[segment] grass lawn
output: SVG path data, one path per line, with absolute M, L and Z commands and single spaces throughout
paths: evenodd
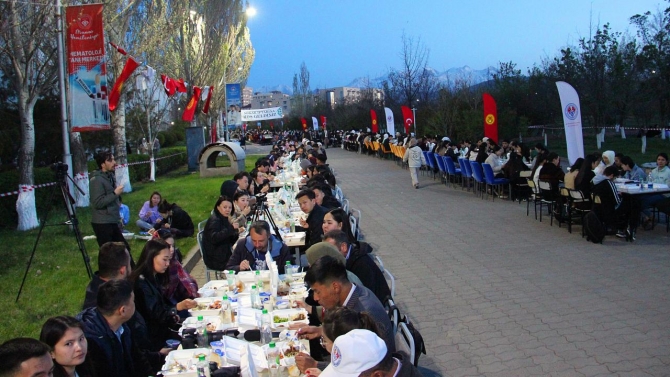
M 58 315 L 75 315 L 80 311 L 88 279 L 81 254 L 74 237 L 67 226 L 46 226 L 43 232 L 20 299 L 15 303 L 17 293 L 38 232 L 34 230 L 23 232 L 12 230 L 0 230 L 0 239 L 4 246 L 0 251 L 0 288 L 4 293 L 0 299 L 0 317 L 4 320 L 0 330 L 0 342 L 19 336 L 38 337 L 42 325 L 47 318 Z M 221 183 L 231 177 L 215 178 L 200 178 L 198 173 L 188 173 L 185 166 L 170 173 L 157 177 L 157 182 L 133 183 L 133 192 L 123 195 L 124 203 L 130 207 L 131 219 L 128 229 L 138 232 L 134 223 L 137 219 L 137 214 L 144 202 L 148 200 L 153 191 L 159 191 L 166 200 L 176 203 L 189 213 L 196 227 L 198 222 L 207 219 L 218 197 Z M 84 236 L 93 234 L 90 222 L 90 208 L 80 208 L 77 212 L 81 231 Z M 84 242 L 90 258 L 93 271 L 97 271 L 97 244 L 95 240 L 89 240 Z M 55 206 L 49 213 L 48 224 L 62 223 L 66 218 L 65 211 Z M 195 237 L 177 240 L 177 246 L 185 253 L 196 244 Z M 145 241 L 133 239 L 130 243 L 134 260 L 138 259 Z M 246 170 L 250 172 L 258 156 L 251 155 L 246 157 Z M 43 209 L 38 209 L 39 216 L 43 216 Z

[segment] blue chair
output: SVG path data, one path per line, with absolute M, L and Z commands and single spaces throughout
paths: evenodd
M 503 186 L 505 185 L 509 185 L 510 181 L 505 178 L 495 178 L 493 170 L 490 164 L 484 163 L 482 166 L 484 172 L 484 176 L 486 183 L 487 193 L 489 187 L 491 190 L 491 195 L 494 202 L 496 194 L 493 189 L 500 190 L 502 196 Z
M 475 182 L 474 189 L 476 195 L 483 197 L 482 188 L 484 187 L 485 183 L 483 172 L 481 164 L 475 161 L 469 161 L 472 169 L 472 175 Z
M 470 165 L 469 160 L 468 160 L 464 158 L 459 158 L 459 164 L 461 171 L 462 177 L 462 181 L 463 187 L 467 185 L 467 189 L 469 192 L 470 188 L 470 183 L 473 177 L 472 176 L 472 170 Z
M 440 178 L 442 182 L 447 183 L 447 173 L 442 156 L 436 153 L 430 153 L 429 151 L 429 155 L 432 155 L 432 158 L 435 159 L 435 162 L 440 173 Z
M 442 156 L 443 163 L 445 166 L 447 174 L 447 180 L 451 180 L 452 177 L 456 178 L 461 177 L 462 177 L 462 173 L 460 169 L 455 168 L 455 165 L 451 157 L 446 156 Z M 455 182 L 450 182 L 452 183 L 452 187 Z

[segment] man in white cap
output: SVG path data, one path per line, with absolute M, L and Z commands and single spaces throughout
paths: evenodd
M 396 376 L 400 377 L 409 376 L 415 377 L 423 375 L 414 366 L 405 352 L 389 353 L 384 341 L 374 333 L 368 330 L 356 329 L 338 337 L 334 342 L 331 354 L 331 362 L 319 376 L 326 377 L 332 376 L 355 377 L 392 377 Z

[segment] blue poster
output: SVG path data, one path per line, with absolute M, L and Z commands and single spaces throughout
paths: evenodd
M 242 122 L 241 117 L 241 108 L 242 104 L 241 97 L 241 85 L 238 83 L 234 83 L 232 84 L 226 84 L 226 110 L 227 108 L 226 124 L 230 127 L 236 127 L 241 126 Z

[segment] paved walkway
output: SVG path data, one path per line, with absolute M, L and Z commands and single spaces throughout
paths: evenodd
M 362 231 L 397 279 L 396 298 L 402 312 L 409 315 L 424 336 L 428 354 L 421 357 L 420 366 L 446 376 L 657 376 L 670 375 L 670 237 L 663 226 L 650 232 L 640 231 L 633 245 L 608 236 L 602 246 L 581 239 L 579 225 L 570 235 L 566 229 L 527 217 L 525 206 L 500 200 L 493 202 L 477 198 L 470 192 L 445 187 L 428 176 L 420 176 L 421 190 L 411 188 L 409 173 L 391 162 L 336 149 L 328 149 L 329 162 L 336 171 L 338 180 L 352 207 L 362 210 Z M 202 277 L 201 265 L 193 272 Z

